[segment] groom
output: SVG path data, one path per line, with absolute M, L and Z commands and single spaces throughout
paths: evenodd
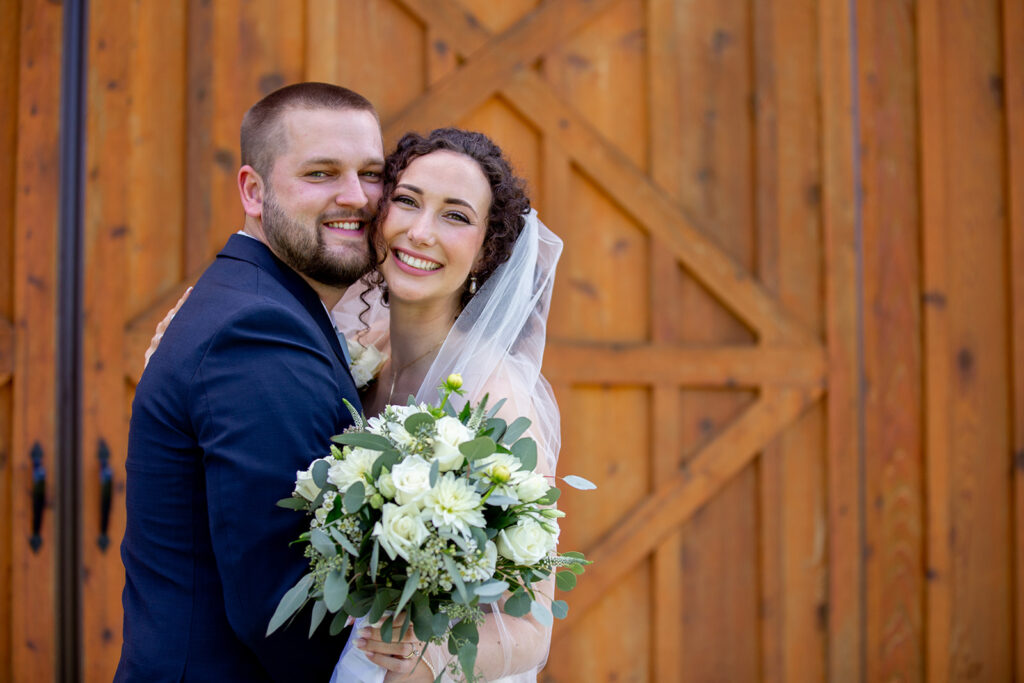
M 364 231 L 380 200 L 383 153 L 379 120 L 370 102 L 354 92 L 328 84 L 302 83 L 273 92 L 248 110 L 242 125 L 238 185 L 245 216 L 243 231 L 231 236 L 168 328 L 139 383 L 133 404 L 127 459 L 127 528 L 121 552 L 127 576 L 124 592 L 124 643 L 115 681 L 328 681 L 345 639 L 326 637 L 324 628 L 308 639 L 308 610 L 289 627 L 265 638 L 267 625 L 282 595 L 308 570 L 302 552 L 287 545 L 307 527 L 302 515 L 274 506 L 291 492 L 296 472 L 327 451 L 327 438 L 352 424 L 342 398 L 360 406 L 343 348 L 327 312 L 370 266 Z

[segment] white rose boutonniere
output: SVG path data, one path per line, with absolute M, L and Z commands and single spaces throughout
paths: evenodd
M 356 388 L 360 389 L 366 386 L 376 378 L 387 358 L 373 345 L 365 346 L 351 339 L 346 339 L 349 353 L 352 360 L 350 369 Z

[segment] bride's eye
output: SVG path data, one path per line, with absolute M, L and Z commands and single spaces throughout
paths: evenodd
M 456 211 L 450 211 L 444 214 L 446 218 L 467 224 L 470 224 L 471 222 L 466 215 L 460 212 Z
M 392 198 L 392 202 L 398 204 L 402 204 L 408 206 L 415 207 L 419 204 L 410 196 L 406 195 L 396 195 Z

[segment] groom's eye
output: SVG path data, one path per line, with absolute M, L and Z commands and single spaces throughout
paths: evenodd
M 319 178 L 323 178 L 328 177 L 328 172 L 321 170 L 315 170 L 307 173 L 307 177 Z

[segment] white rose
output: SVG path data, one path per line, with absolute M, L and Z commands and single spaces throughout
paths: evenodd
M 550 488 L 546 477 L 535 472 L 518 472 L 519 476 L 513 477 L 513 481 L 516 493 L 520 501 L 525 502 L 533 502 L 544 496 Z
M 319 495 L 321 490 L 319 486 L 313 481 L 312 472 L 313 465 L 323 459 L 316 459 L 306 471 L 296 471 L 296 483 L 294 492 L 311 503 Z
M 400 505 L 417 504 L 430 489 L 430 464 L 418 456 L 411 456 L 394 466 L 391 472 L 391 483 L 395 490 L 395 499 Z
M 557 532 L 553 534 L 547 531 L 537 522 L 531 518 L 524 517 L 519 520 L 515 526 L 509 527 L 500 531 L 497 537 L 497 548 L 500 555 L 519 565 L 532 566 L 553 551 L 557 545 L 558 527 L 552 523 Z
M 420 547 L 425 539 L 429 536 L 429 532 L 420 515 L 418 508 L 413 505 L 398 506 L 387 502 L 382 509 L 382 518 L 374 527 L 373 535 L 378 539 L 391 559 L 395 559 L 396 555 L 408 560 L 409 552 Z
M 366 482 L 366 477 L 371 474 L 373 464 L 380 455 L 380 452 L 361 448 L 346 449 L 347 453 L 344 459 L 333 463 L 328 471 L 328 481 L 336 486 L 340 492 L 344 493 L 356 481 Z
M 485 521 L 481 509 L 481 497 L 471 482 L 462 478 L 456 478 L 453 473 L 449 472 L 440 478 L 435 487 L 430 489 L 423 498 L 424 515 L 430 518 L 435 527 L 459 532 L 466 537 L 470 536 L 469 526 L 485 527 Z
M 464 461 L 464 456 L 459 449 L 459 445 L 472 440 L 475 436 L 473 431 L 469 429 L 456 418 L 449 416 L 445 416 L 436 421 L 437 434 L 434 440 L 434 459 L 438 461 L 440 472 L 446 472 L 461 467 Z

